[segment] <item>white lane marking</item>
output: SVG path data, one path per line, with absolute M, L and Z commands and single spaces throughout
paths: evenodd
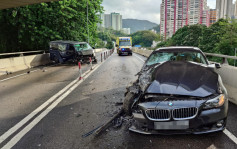
M 101 64 L 99 65 L 97 64 L 93 70 L 89 72 L 86 76 L 83 76 L 83 80 L 80 81 L 76 83 L 63 94 L 55 101 L 45 110 L 39 115 L 30 123 L 22 130 L 11 139 L 2 149 L 7 149 L 12 148 L 15 144 L 19 142 L 24 135 L 28 132 L 37 124 L 51 111 L 66 97 L 76 88 L 87 78 L 96 70 L 101 66 Z
M 0 144 L 4 141 L 10 136 L 14 133 L 26 123 L 32 118 L 36 115 L 42 110 L 46 107 L 51 103 L 58 97 L 67 90 L 78 81 L 78 78 L 76 79 L 69 84 L 64 88 L 57 93 L 45 102 L 35 110 L 32 112 L 27 116 L 23 119 L 10 129 L 2 135 L 0 137 Z M 83 74 L 83 76 L 89 73 L 90 70 L 87 71 Z
M 29 73 L 24 73 L 22 74 L 21 74 L 11 77 L 1 80 L 0 81 L 1 82 L 2 82 L 12 79 L 22 76 L 27 75 Z M 36 70 L 30 71 L 30 73 L 32 73 L 40 70 L 38 69 Z
M 64 92 L 79 80 L 77 79 L 75 80 L 69 84 L 64 88 L 57 93 L 49 99 L 36 109 L 23 119 L 10 129 L 2 135 L 0 137 L 0 144 L 4 141 L 15 132 L 26 123 L 37 114 L 51 103 L 60 95 Z
M 135 56 L 142 61 L 145 62 L 145 60 L 144 60 L 135 54 L 133 55 Z
M 236 145 L 237 143 L 237 139 L 231 132 L 226 129 L 223 131 Z

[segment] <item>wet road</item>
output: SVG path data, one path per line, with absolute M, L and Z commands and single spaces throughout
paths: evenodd
M 111 127 L 99 136 L 96 137 L 92 135 L 82 139 L 82 135 L 88 132 L 102 124 L 111 118 L 121 106 L 115 103 L 122 102 L 126 86 L 132 81 L 136 79 L 135 75 L 141 68 L 144 62 L 145 58 L 135 54 L 132 56 L 124 56 L 120 57 L 115 53 L 103 63 L 98 65 L 94 70 L 86 76 L 84 82 L 71 84 L 78 76 L 78 66 L 62 66 L 46 67 L 46 71 L 40 70 L 34 73 L 9 80 L 0 83 L 0 130 L 1 138 L 5 132 L 14 126 L 20 121 L 41 105 L 53 97 L 56 98 L 51 103 L 43 108 L 28 121 L 1 143 L 0 147 L 7 147 L 12 146 L 17 149 L 53 148 L 57 149 L 82 148 L 104 148 L 132 148 L 189 148 L 237 148 L 236 143 L 230 139 L 230 137 L 223 133 L 217 133 L 202 135 L 175 135 L 171 136 L 155 135 L 151 135 L 147 136 L 129 132 L 126 123 L 119 129 Z M 229 116 L 228 121 L 227 128 L 233 135 L 237 136 L 237 127 L 236 123 L 237 117 L 237 105 L 230 104 Z M 91 68 L 87 65 L 83 65 L 83 72 Z M 67 90 L 59 92 L 67 87 Z M 57 96 L 54 95 L 60 92 Z

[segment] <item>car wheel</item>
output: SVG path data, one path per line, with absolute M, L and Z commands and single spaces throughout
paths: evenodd
M 134 54 L 130 53 L 130 57 L 131 56 Z
M 118 55 L 121 56 L 121 54 Z
M 58 64 L 59 62 L 59 60 L 55 55 L 53 61 Z
M 93 63 L 97 64 L 97 60 L 98 59 L 94 58 Z
M 131 107 L 133 103 L 134 99 L 134 93 L 128 92 L 125 97 L 123 104 L 123 107 L 125 114 L 130 115 L 128 116 L 132 115 L 132 112 Z

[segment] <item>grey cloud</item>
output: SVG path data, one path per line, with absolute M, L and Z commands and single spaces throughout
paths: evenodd
M 105 13 L 117 12 L 123 15 L 123 18 L 131 18 L 135 19 L 148 20 L 155 23 L 159 24 L 160 22 L 160 15 L 159 17 L 160 11 L 160 6 L 161 0 L 104 0 L 103 3 Z
M 144 20 L 148 20 L 155 23 L 160 24 L 160 5 L 162 0 L 104 0 L 102 5 L 104 6 L 105 13 L 117 12 L 123 15 L 123 18 L 130 18 Z M 215 0 L 208 0 L 208 4 L 211 5 L 211 8 L 215 7 Z

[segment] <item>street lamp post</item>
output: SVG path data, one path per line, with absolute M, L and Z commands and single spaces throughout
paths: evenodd
M 88 0 L 87 1 L 87 28 L 88 40 L 88 44 L 89 42 L 89 31 L 88 20 L 89 22 L 88 15 Z

